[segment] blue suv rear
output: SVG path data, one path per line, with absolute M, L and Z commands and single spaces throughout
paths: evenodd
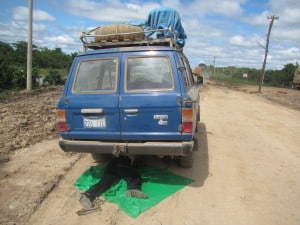
M 106 154 L 180 156 L 182 160 L 187 159 L 191 160 L 192 153 L 194 146 L 194 138 L 199 116 L 199 88 L 194 82 L 193 76 L 187 59 L 181 49 L 172 44 L 172 39 L 168 40 L 164 39 L 152 45 L 150 41 L 141 41 L 129 46 L 116 45 L 100 47 L 95 50 L 84 52 L 75 58 L 70 70 L 65 86 L 64 92 L 59 101 L 57 109 L 57 116 L 58 126 L 62 139 L 59 144 L 62 149 L 67 152 L 88 152 L 94 155 Z M 187 168 L 193 165 L 188 163 Z

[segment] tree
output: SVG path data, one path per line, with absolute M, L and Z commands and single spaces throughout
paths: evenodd
M 27 61 L 26 62 L 27 56 L 27 42 L 23 41 L 20 41 L 12 44 L 14 50 L 15 56 L 15 63 L 17 63 L 19 65 L 24 65 L 26 69 L 26 65 Z M 38 46 L 33 45 L 33 49 L 34 49 Z
M 16 42 L 11 44 L 2 42 L 0 40 L 0 90 L 8 90 L 14 88 L 25 88 L 26 84 L 27 45 L 27 42 L 23 41 Z M 45 47 L 41 48 L 37 48 L 37 46 L 33 45 L 33 64 L 32 77 L 33 85 L 37 84 L 36 77 L 37 79 L 37 69 L 42 69 L 47 72 L 42 75 L 48 74 L 47 78 L 51 84 L 64 84 L 64 78 L 61 73 L 69 68 L 75 56 L 77 56 L 77 53 L 67 54 L 63 52 L 61 48 L 57 48 L 52 50 Z
M 11 74 L 13 70 L 12 65 L 12 64 L 14 57 L 14 49 L 8 44 L 0 41 L 0 90 L 3 90 L 11 88 Z
M 285 86 L 291 86 L 292 84 L 292 83 L 294 76 L 294 71 L 295 71 L 297 67 L 298 66 L 291 63 L 288 64 L 286 64 L 282 70 L 281 76 L 280 79 L 284 87 Z
M 59 74 L 58 70 L 51 69 L 49 72 L 49 75 L 46 76 L 44 82 L 49 84 L 50 85 L 63 85 L 65 81 L 62 76 L 62 75 Z

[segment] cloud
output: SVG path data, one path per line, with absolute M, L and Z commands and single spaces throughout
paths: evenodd
M 12 11 L 12 16 L 13 20 L 18 21 L 27 21 L 28 19 L 28 8 L 26 7 L 21 6 L 14 8 Z M 55 17 L 44 11 L 40 10 L 33 10 L 33 20 L 38 21 L 54 21 L 56 20 Z
M 233 17 L 241 15 L 243 11 L 239 1 L 230 0 L 218 1 L 217 2 L 215 1 L 209 0 L 211 1 L 205 1 L 205 2 L 208 12 L 213 13 L 220 15 L 222 15 L 228 17 Z M 243 0 L 242 2 L 244 2 Z
M 27 22 L 19 21 L 10 21 L 12 22 L 0 25 L 1 40 L 10 43 L 18 41 L 27 41 L 28 37 L 28 26 Z M 33 32 L 34 38 L 39 38 L 44 36 L 40 34 L 45 34 L 47 31 L 47 27 L 43 24 L 38 24 L 34 23 L 33 26 Z M 9 29 L 6 28 L 9 27 Z
M 266 18 L 271 15 L 270 14 L 269 11 L 265 11 L 261 12 L 261 13 L 257 15 L 258 14 L 253 14 L 247 15 L 244 19 L 243 17 L 243 21 L 246 25 L 247 24 L 254 26 L 266 26 L 267 22 L 266 24 Z
M 51 15 L 44 11 L 40 10 L 33 10 L 33 17 L 35 20 L 42 21 L 55 21 L 56 19 L 55 17 Z
M 202 23 L 202 21 L 195 18 L 185 18 L 184 16 L 184 20 L 182 22 L 183 26 L 188 37 L 188 41 L 195 38 L 199 39 L 204 38 L 210 37 L 215 37 L 215 38 L 224 36 L 225 34 L 225 32 L 217 25 L 213 23 L 208 23 L 204 21 Z
M 274 41 L 283 42 L 287 44 L 298 45 L 299 47 L 300 28 L 298 29 L 288 29 L 290 28 L 279 26 L 281 27 L 274 27 L 274 28 L 271 35 L 271 41 L 274 40 Z
M 138 0 L 76 0 L 76 3 L 72 0 L 53 0 L 50 4 L 43 1 L 44 10 L 34 9 L 34 43 L 46 47 L 61 47 L 64 51 L 73 52 L 83 47 L 79 39 L 80 33 L 105 24 L 120 23 L 138 19 L 145 20 L 151 10 L 161 6 L 174 8 L 180 13 L 183 25 L 188 37 L 184 48 L 184 52 L 190 60 L 193 67 L 201 61 L 211 64 L 216 56 L 216 66 L 224 66 L 228 65 L 260 68 L 263 60 L 264 50 L 258 43 L 265 44 L 266 35 L 269 23 L 266 16 L 275 15 L 281 17 L 274 24 L 271 35 L 269 54 L 267 65 L 277 67 L 293 61 L 300 58 L 299 52 L 300 22 L 300 0 L 268 0 L 263 3 L 259 3 L 255 10 L 247 11 L 245 7 L 251 5 L 253 10 L 256 3 L 250 4 L 248 0 L 195 0 L 191 1 L 173 0 L 146 1 Z M 10 42 L 27 39 L 27 22 L 28 8 L 20 6 L 6 11 L 11 13 L 11 18 L 7 18 L 4 11 L 1 15 L 0 31 L 2 40 Z M 50 9 L 56 9 L 51 13 Z
M 283 25 L 294 26 L 299 26 L 300 17 L 299 8 L 285 8 L 281 13 L 279 17 L 280 17 L 280 21 L 281 21 L 285 24 Z
M 279 48 L 275 50 L 270 53 L 273 57 L 273 58 L 279 62 L 283 60 L 287 61 L 291 60 L 290 61 L 294 62 L 294 63 L 298 61 L 299 64 L 300 60 L 300 48 L 293 47 L 289 48 L 281 47 L 277 47 Z
M 73 43 L 74 41 L 74 39 L 68 35 L 60 35 L 56 36 L 50 37 L 45 37 L 45 40 L 50 42 L 54 42 L 58 44 L 66 44 Z
M 86 18 L 104 23 L 105 22 L 118 23 L 122 22 L 122 23 L 133 20 L 139 19 L 144 20 L 150 11 L 150 10 L 154 8 L 159 7 L 159 4 L 155 3 L 151 3 L 145 2 L 139 4 L 129 3 L 125 3 L 118 1 L 108 1 L 97 2 L 89 0 L 77 0 L 75 5 L 73 0 L 68 0 L 66 4 L 66 8 L 68 12 L 74 15 Z
M 42 45 L 49 48 L 60 48 L 64 49 L 65 52 L 70 53 L 77 51 L 79 51 L 80 48 L 81 50 L 81 45 L 79 42 L 79 40 L 75 40 L 74 38 L 69 35 L 58 35 L 56 36 L 48 36 L 43 38 L 43 42 L 41 42 Z
M 275 13 L 279 13 L 284 9 L 288 8 L 295 9 L 300 8 L 300 4 L 299 0 L 269 0 L 268 2 L 270 10 L 274 12 Z
M 258 47 L 258 45 L 264 45 L 264 43 L 262 39 L 259 36 L 245 37 L 241 35 L 235 35 L 237 36 L 232 36 L 229 40 L 229 44 L 237 46 L 250 48 L 253 47 Z
M 272 32 L 270 50 L 267 65 L 277 67 L 297 58 L 300 54 L 292 48 L 299 49 L 299 29 L 298 21 L 300 21 L 299 14 L 299 0 L 287 0 L 288 4 L 283 0 L 271 0 L 267 3 L 269 7 L 251 14 L 245 14 L 244 5 L 247 0 L 195 0 L 191 2 L 176 0 L 163 0 L 159 2 L 148 2 L 136 0 L 127 2 L 119 0 L 106 1 L 77 0 L 75 5 L 73 0 L 67 0 L 65 8 L 70 14 L 83 19 L 87 18 L 92 23 L 85 25 L 83 22 L 81 26 L 65 27 L 65 31 L 74 41 L 69 40 L 69 43 L 74 43 L 75 47 L 81 46 L 80 42 L 77 42 L 80 32 L 89 29 L 84 29 L 86 25 L 91 26 L 96 20 L 100 25 L 110 23 L 118 23 L 138 19 L 144 20 L 152 9 L 157 7 L 164 6 L 175 8 L 180 13 L 183 25 L 188 37 L 184 51 L 189 58 L 192 66 L 197 65 L 201 60 L 211 65 L 215 56 L 217 66 L 224 66 L 228 65 L 261 68 L 264 54 L 264 49 L 257 43 L 265 44 L 266 34 L 269 22 L 266 18 L 270 15 L 279 15 L 280 19 L 274 23 Z M 67 45 L 67 37 L 59 39 L 51 39 Z
M 178 4 L 175 8 L 180 11 L 182 11 L 182 15 L 186 16 L 193 15 L 193 16 L 197 15 L 197 17 L 203 17 L 206 15 L 214 15 L 222 17 L 231 18 L 233 18 L 241 16 L 243 12 L 243 9 L 242 4 L 246 2 L 245 0 L 196 0 L 189 3 L 188 5 L 187 2 L 183 2 L 182 4 Z M 171 1 L 171 0 L 170 1 L 169 0 L 170 4 L 173 8 Z

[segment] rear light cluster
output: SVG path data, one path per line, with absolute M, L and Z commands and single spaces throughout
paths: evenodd
M 191 133 L 193 130 L 193 108 L 182 108 L 182 132 L 185 133 Z
M 62 132 L 66 132 L 68 130 L 66 121 L 66 117 L 65 110 L 62 110 L 58 109 L 57 112 L 57 126 L 59 131 Z

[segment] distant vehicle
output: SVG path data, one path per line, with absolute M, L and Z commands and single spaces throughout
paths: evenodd
M 296 67 L 298 68 L 295 70 L 293 82 L 295 84 L 293 85 L 295 89 L 296 88 L 300 89 L 300 67 Z
M 194 68 L 193 71 L 193 75 L 195 76 L 196 80 L 196 81 L 198 84 L 202 84 L 203 82 L 203 77 L 201 73 L 202 71 L 202 67 L 200 66 L 198 66 Z

